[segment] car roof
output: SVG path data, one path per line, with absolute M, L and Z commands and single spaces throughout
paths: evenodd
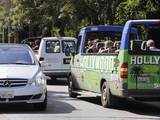
M 4 47 L 8 48 L 6 47 L 11 48 L 16 48 L 25 49 L 29 49 L 29 46 L 27 44 L 23 44 L 9 43 L 0 43 L 0 48 L 3 48 L 1 47 L 5 48 Z
M 72 37 L 46 37 L 42 38 L 42 40 L 76 40 L 76 38 Z

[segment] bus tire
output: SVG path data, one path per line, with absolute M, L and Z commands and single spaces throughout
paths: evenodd
M 73 92 L 74 88 L 73 82 L 73 78 L 70 74 L 68 81 L 68 89 L 69 97 L 75 98 L 79 95 L 77 93 Z
M 101 87 L 101 102 L 103 107 L 106 108 L 110 108 L 114 106 L 115 104 L 115 98 L 111 93 L 108 86 L 107 87 L 107 82 L 103 82 L 102 86 Z

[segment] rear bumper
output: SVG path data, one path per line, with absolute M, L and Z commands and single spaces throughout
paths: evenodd
M 64 77 L 68 77 L 69 73 L 70 73 L 70 69 L 67 69 L 63 70 L 44 70 L 43 73 L 48 76 L 53 77 L 61 77 L 59 78 Z
M 136 100 L 143 101 L 160 101 L 160 90 L 123 90 L 122 92 L 124 97 L 129 98 Z

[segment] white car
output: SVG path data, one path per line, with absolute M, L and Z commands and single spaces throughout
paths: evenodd
M 0 103 L 28 103 L 33 104 L 34 107 L 38 110 L 45 110 L 47 105 L 47 95 L 46 78 L 44 74 L 43 74 L 39 63 L 30 47 L 26 45 L 12 44 L 0 44 Z
M 70 49 L 71 50 L 75 49 L 76 45 L 77 39 L 72 37 L 46 37 L 42 39 L 40 45 L 38 52 L 37 57 L 39 60 L 41 62 L 44 74 L 45 74 L 51 78 L 52 78 L 55 82 L 56 78 L 63 77 L 68 77 L 69 74 L 71 70 L 70 67 L 71 67 L 70 64 L 71 56 L 65 54 L 66 49 Z

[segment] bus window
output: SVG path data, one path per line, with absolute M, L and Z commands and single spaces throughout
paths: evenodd
M 85 50 L 84 48 L 84 53 L 91 54 L 99 54 L 110 53 L 112 54 L 117 52 L 115 51 L 118 51 L 120 45 L 120 41 L 122 32 L 116 31 L 118 32 L 114 31 L 99 31 L 97 32 L 90 32 L 86 34 L 86 38 L 84 46 Z
M 137 24 L 132 27 L 136 28 L 137 32 L 139 36 L 139 39 L 137 39 L 136 34 L 131 34 L 130 32 L 129 37 L 130 44 L 129 53 L 134 54 L 159 54 L 160 52 L 160 44 L 159 46 L 160 41 L 160 39 L 159 41 L 160 35 L 157 31 L 160 31 L 160 26 L 152 25 L 153 24 L 149 25 L 143 25 Z

